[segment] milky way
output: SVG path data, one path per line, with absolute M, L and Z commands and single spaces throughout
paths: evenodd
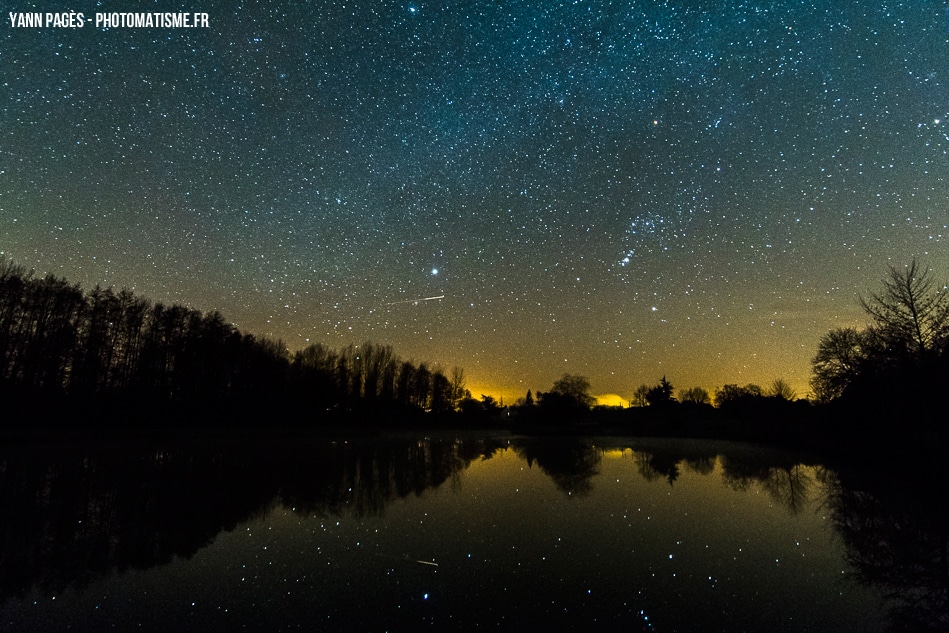
M 196 2 L 171 8 L 163 2 L 122 3 L 121 11 L 206 11 L 209 28 L 17 28 L 7 19 L 0 35 L 0 250 L 18 263 L 80 283 L 129 287 L 145 297 L 221 312 L 245 331 L 283 339 L 292 351 L 315 341 L 337 346 L 369 340 L 392 344 L 401 356 L 464 367 L 473 391 L 512 397 L 547 388 L 564 372 L 587 375 L 596 392 L 630 396 L 637 385 L 667 376 L 677 388 L 788 379 L 803 396 L 818 338 L 830 328 L 865 323 L 856 296 L 877 288 L 889 265 L 901 266 L 915 257 L 949 279 L 949 12 L 943 2 L 384 2 Z M 14 11 L 102 11 L 116 8 L 51 2 L 17 5 Z

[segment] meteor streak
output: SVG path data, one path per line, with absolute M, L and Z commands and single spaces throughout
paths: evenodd
M 428 301 L 441 299 L 445 298 L 445 295 L 440 295 L 438 296 L 428 297 L 424 298 L 420 298 L 387 303 L 387 306 L 411 303 L 416 304 L 423 301 Z
M 410 558 L 408 555 L 398 556 L 393 555 L 376 553 L 375 556 L 379 557 L 390 558 L 398 560 L 406 561 L 436 567 L 440 565 L 435 562 Z

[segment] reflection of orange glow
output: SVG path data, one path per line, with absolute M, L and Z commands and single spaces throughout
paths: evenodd
M 628 407 L 628 401 L 617 394 L 604 394 L 595 396 L 597 405 L 605 406 Z

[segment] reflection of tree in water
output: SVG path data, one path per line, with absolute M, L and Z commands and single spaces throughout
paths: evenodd
M 509 441 L 447 438 L 443 440 L 272 441 L 194 442 L 162 446 L 142 441 L 104 447 L 18 447 L 0 452 L 0 600 L 27 592 L 35 585 L 50 593 L 90 582 L 117 569 L 145 568 L 192 556 L 223 532 L 267 514 L 282 503 L 302 515 L 366 516 L 383 514 L 389 502 L 455 481 L 472 460 L 489 458 Z M 858 486 L 844 482 L 825 469 L 804 466 L 796 459 L 771 453 L 717 453 L 661 444 L 631 451 L 636 468 L 646 480 L 675 482 L 684 470 L 710 474 L 718 457 L 724 483 L 741 491 L 758 484 L 792 513 L 801 511 L 816 481 L 829 491 L 825 504 L 862 579 L 893 596 L 893 631 L 949 631 L 949 513 L 945 485 L 915 499 L 909 493 L 920 482 L 899 482 L 880 492 L 875 480 Z M 514 451 L 531 465 L 535 463 L 564 491 L 579 495 L 590 491 L 603 454 L 588 441 L 576 439 L 546 439 L 514 442 Z
M 676 443 L 672 445 L 650 445 L 639 450 L 633 450 L 637 471 L 644 479 L 651 482 L 664 478 L 671 486 L 679 478 L 682 468 L 700 475 L 707 475 L 714 471 L 717 454 L 714 450 L 710 452 L 706 446 L 683 443 Z
M 227 442 L 185 443 L 161 447 L 145 442 L 106 447 L 63 447 L 23 449 L 0 455 L 0 598 L 25 594 L 33 585 L 51 593 L 87 583 L 116 569 L 145 568 L 168 563 L 175 557 L 188 558 L 213 541 L 220 532 L 233 530 L 238 524 L 267 515 L 281 502 L 302 514 L 363 516 L 382 513 L 388 502 L 441 485 L 478 457 L 493 454 L 501 444 L 490 440 L 378 441 Z
M 723 480 L 728 486 L 737 491 L 747 491 L 752 484 L 760 485 L 774 501 L 784 507 L 792 514 L 798 514 L 806 505 L 813 482 L 808 467 L 793 460 L 784 460 L 778 465 L 755 458 L 739 459 L 723 455 L 721 459 L 723 474 Z
M 600 452 L 586 441 L 573 438 L 558 438 L 542 441 L 525 443 L 515 447 L 516 454 L 527 461 L 529 467 L 536 463 L 553 481 L 558 488 L 567 493 L 583 495 L 588 494 L 592 489 L 592 478 L 597 474 L 601 458 Z
M 771 498 L 784 507 L 792 514 L 797 514 L 803 510 L 808 500 L 813 481 L 808 472 L 808 468 L 801 464 L 790 466 L 777 467 L 769 469 L 767 477 L 763 479 L 761 483 L 764 490 L 768 492 Z
M 394 499 L 412 495 L 419 496 L 428 489 L 437 487 L 449 480 L 457 482 L 458 475 L 471 461 L 493 453 L 501 446 L 498 442 L 487 440 L 425 440 L 392 441 L 333 442 L 332 446 L 292 462 L 293 474 L 286 479 L 279 493 L 285 506 L 292 507 L 298 514 L 323 516 L 344 514 L 357 517 L 383 515 L 387 504 Z
M 921 482 L 911 482 L 906 485 L 866 485 L 866 481 L 858 487 L 845 486 L 837 477 L 828 477 L 828 493 L 827 502 L 834 525 L 846 545 L 848 562 L 856 569 L 861 581 L 882 591 L 889 603 L 888 630 L 896 632 L 924 632 L 949 631 L 949 510 L 946 506 L 945 482 L 921 496 L 914 496 L 913 491 Z M 858 488 L 875 488 L 874 493 Z
M 655 454 L 642 451 L 635 451 L 634 457 L 637 468 L 637 472 L 647 481 L 652 482 L 664 478 L 672 485 L 679 476 L 679 469 L 678 464 L 681 458 L 677 456 L 666 453 Z
M 710 475 L 714 470 L 716 459 L 716 455 L 701 455 L 699 456 L 693 456 L 684 458 L 683 462 L 686 468 L 690 471 L 700 475 Z
M 877 474 L 858 484 L 843 484 L 836 473 L 822 466 L 806 466 L 796 456 L 756 452 L 726 452 L 719 453 L 723 482 L 737 491 L 747 491 L 758 485 L 776 502 L 793 514 L 802 512 L 817 483 L 823 492 L 823 507 L 829 509 L 833 521 L 847 548 L 847 558 L 863 582 L 881 590 L 890 599 L 889 630 L 896 632 L 922 632 L 949 631 L 949 506 L 944 502 L 949 496 L 945 474 L 931 477 L 937 483 L 920 492 L 925 481 L 905 481 L 894 468 L 883 478 Z M 674 482 L 682 465 L 708 473 L 714 469 L 714 458 L 650 449 L 632 452 L 638 472 L 648 481 L 666 480 Z
M 81 585 L 114 569 L 143 568 L 170 562 L 174 556 L 188 558 L 212 541 L 220 531 L 233 529 L 238 523 L 266 513 L 273 505 L 273 493 L 263 477 L 242 477 L 239 492 L 229 486 L 228 462 L 220 455 L 200 450 L 158 450 L 153 447 L 116 447 L 91 452 L 82 449 L 24 450 L 1 458 L 0 472 L 0 596 L 24 593 L 34 584 L 57 591 L 71 584 Z

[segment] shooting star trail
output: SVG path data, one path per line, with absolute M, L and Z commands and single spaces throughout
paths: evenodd
M 440 565 L 435 562 L 410 558 L 408 555 L 398 556 L 376 553 L 374 556 L 399 560 L 401 561 L 414 562 L 419 564 L 437 567 Z
M 445 298 L 445 295 L 436 296 L 423 298 L 386 303 L 387 306 L 412 303 L 412 304 L 416 304 L 423 301 L 428 301 L 441 299 Z

